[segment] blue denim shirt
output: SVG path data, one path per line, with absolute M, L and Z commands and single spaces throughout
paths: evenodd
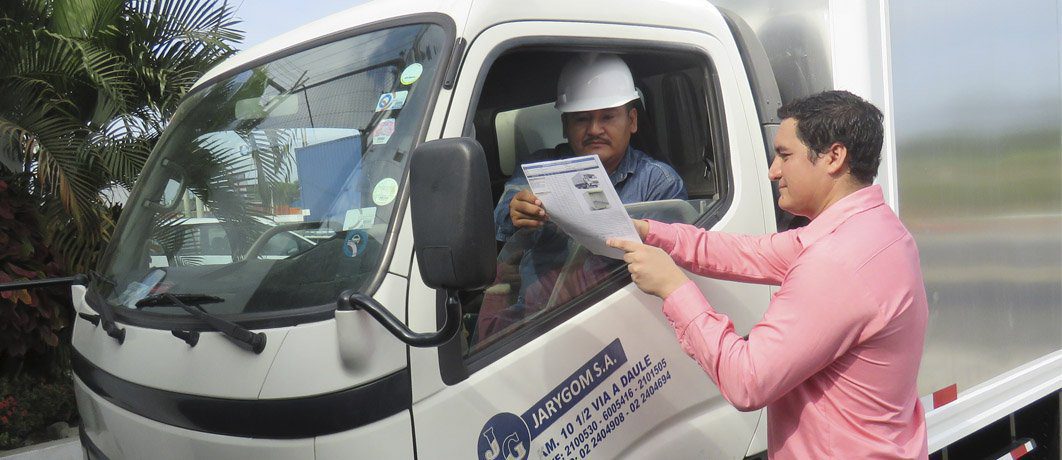
M 651 157 L 646 153 L 629 146 L 617 169 L 608 175 L 622 203 L 634 203 L 670 199 L 688 199 L 683 181 L 676 171 L 667 164 Z M 504 191 L 494 211 L 496 226 L 496 239 L 503 242 L 508 241 L 517 229 L 511 222 L 509 205 L 514 196 L 521 190 L 529 188 L 527 180 L 518 164 L 513 175 L 506 183 Z M 541 161 L 571 157 L 570 151 L 558 154 L 551 150 L 537 156 L 530 161 Z

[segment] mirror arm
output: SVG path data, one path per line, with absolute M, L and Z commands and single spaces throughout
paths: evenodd
M 15 281 L 7 283 L 0 284 L 0 292 L 13 290 L 56 286 L 83 285 L 87 284 L 87 277 L 79 274 L 74 276 L 66 277 L 50 278 L 30 280 Z
M 418 347 L 432 347 L 441 345 L 452 339 L 459 329 L 461 312 L 461 304 L 456 290 L 446 289 L 446 313 L 444 326 L 439 331 L 426 333 L 418 333 L 411 330 L 382 305 L 370 296 L 349 290 L 341 293 L 337 303 L 337 308 L 341 310 L 364 310 L 399 340 L 411 346 Z
M 88 277 L 82 274 L 78 274 L 70 277 L 64 277 L 17 281 L 0 284 L 0 292 L 22 289 L 58 286 L 63 286 L 80 285 L 84 286 L 88 284 Z M 117 326 L 110 315 L 87 315 L 83 313 L 78 315 L 91 322 L 95 325 L 100 323 L 102 318 L 103 327 L 107 334 L 119 342 L 120 344 L 124 342 L 125 336 L 125 330 Z

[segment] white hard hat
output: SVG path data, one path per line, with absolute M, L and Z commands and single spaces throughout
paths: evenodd
M 558 82 L 556 108 L 563 113 L 579 112 L 617 107 L 639 98 L 630 70 L 622 59 L 611 54 L 586 53 L 571 59 L 562 70 Z

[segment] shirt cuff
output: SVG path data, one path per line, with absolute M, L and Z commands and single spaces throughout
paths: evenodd
M 681 339 L 687 327 L 698 317 L 713 311 L 705 298 L 695 283 L 691 279 L 674 291 L 664 300 L 663 312 Z
M 670 254 L 674 248 L 677 235 L 677 231 L 667 224 L 649 219 L 645 219 L 649 224 L 649 231 L 646 236 L 645 243 L 660 248 Z

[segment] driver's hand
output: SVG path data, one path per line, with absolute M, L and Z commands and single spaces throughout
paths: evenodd
M 529 190 L 522 190 L 516 194 L 510 203 L 510 218 L 515 227 L 520 228 L 536 228 L 541 227 L 548 218 L 540 200 Z

